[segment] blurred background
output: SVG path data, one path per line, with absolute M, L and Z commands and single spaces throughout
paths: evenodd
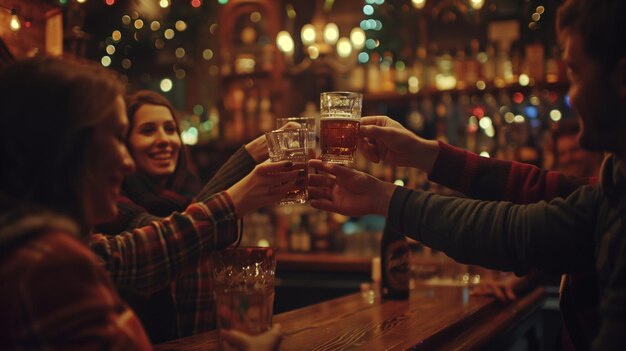
M 530 163 L 553 169 L 555 156 L 549 133 L 556 123 L 575 118 L 567 97 L 567 80 L 554 29 L 557 0 L 364 0 L 344 1 L 322 0 L 0 0 L 0 67 L 15 59 L 46 53 L 101 65 L 117 71 L 129 90 L 150 89 L 165 95 L 177 109 L 184 143 L 188 145 L 199 177 L 207 181 L 225 160 L 244 143 L 275 127 L 276 117 L 317 116 L 321 91 L 342 90 L 363 92 L 363 115 L 387 114 L 424 138 L 441 140 L 484 156 Z M 272 245 L 280 251 L 277 295 L 282 287 L 298 291 L 280 299 L 279 312 L 358 289 L 359 283 L 369 279 L 371 258 L 378 255 L 384 219 L 373 215 L 355 219 L 319 211 L 307 205 L 262 209 L 246 217 L 244 245 Z M 358 159 L 355 167 L 397 184 L 444 193 L 451 192 L 428 181 L 426 174 L 412 169 L 397 168 Z M 443 274 L 445 259 L 413 242 L 416 276 Z M 317 287 L 314 295 L 305 293 L 311 283 Z

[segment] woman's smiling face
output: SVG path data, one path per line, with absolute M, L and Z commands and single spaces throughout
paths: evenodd
M 176 169 L 182 143 L 177 130 L 177 124 L 169 109 L 165 106 L 145 104 L 135 111 L 133 127 L 129 139 L 129 146 L 131 154 L 134 159 L 138 170 L 160 181 L 165 181 Z

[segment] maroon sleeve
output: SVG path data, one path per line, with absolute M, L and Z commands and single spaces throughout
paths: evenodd
M 597 178 L 579 178 L 569 177 L 557 172 L 544 170 L 529 164 L 486 158 L 439 141 L 439 154 L 429 175 L 430 180 L 476 199 L 489 200 L 509 201 L 517 203 L 531 203 L 556 197 L 566 197 L 581 185 L 597 183 Z

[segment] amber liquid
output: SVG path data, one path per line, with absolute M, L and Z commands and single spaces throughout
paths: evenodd
M 331 163 L 348 164 L 352 164 L 354 159 L 354 155 L 358 138 L 358 132 L 360 123 L 358 119 L 338 117 L 323 117 L 321 120 L 321 136 L 320 140 L 321 156 L 323 161 Z

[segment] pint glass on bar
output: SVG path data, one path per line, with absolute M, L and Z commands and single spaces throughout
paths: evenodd
M 361 114 L 362 98 L 362 94 L 351 92 L 325 92 L 320 94 L 320 110 L 321 114 L 320 125 L 320 140 L 321 158 L 323 162 L 348 165 L 353 164 L 357 141 Z
M 214 292 L 217 310 L 217 329 L 234 329 L 253 335 L 263 333 L 271 328 L 272 322 L 274 295 L 275 269 L 276 263 L 273 249 L 266 247 L 241 247 L 237 248 L 229 248 L 215 252 L 212 256 L 212 261 L 214 284 Z M 220 339 L 220 350 L 235 350 Z

